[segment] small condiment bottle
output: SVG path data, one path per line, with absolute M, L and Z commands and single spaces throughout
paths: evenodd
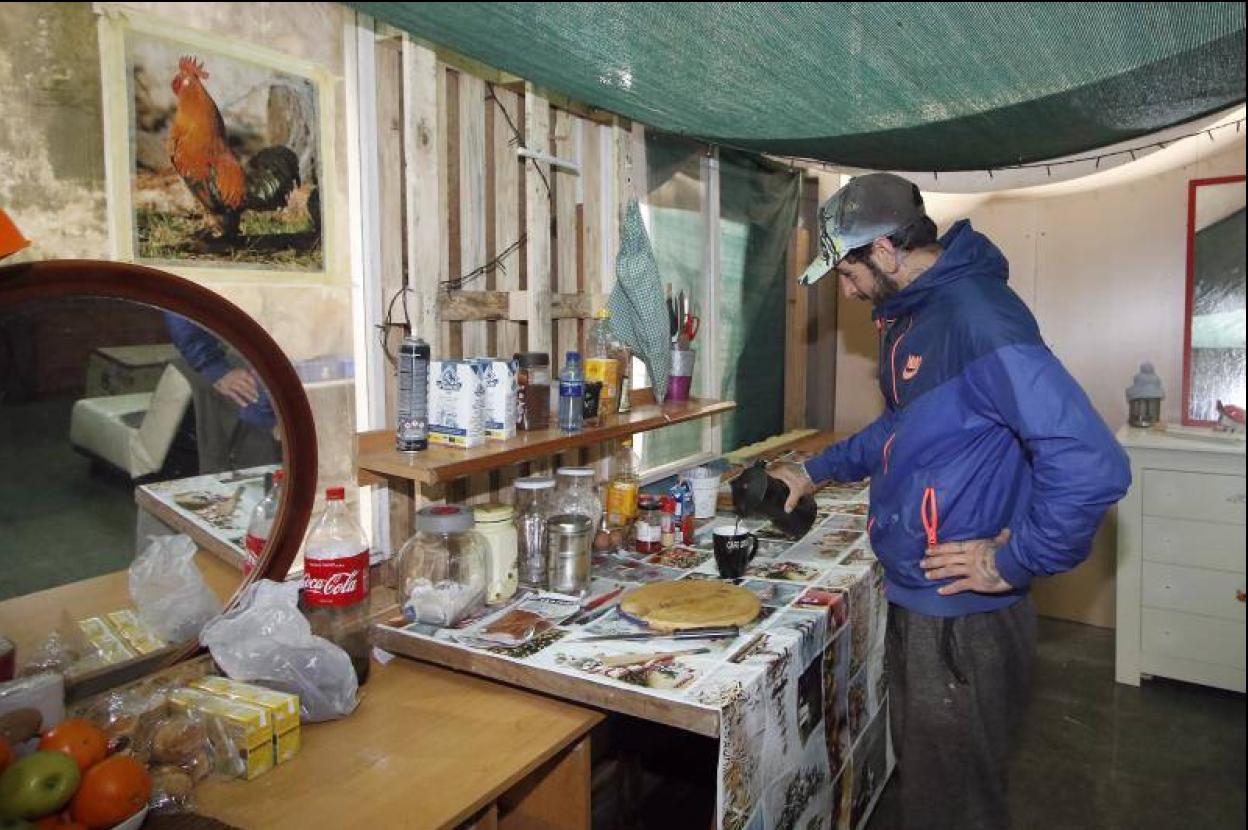
M 639 499 L 639 511 L 634 526 L 634 548 L 638 553 L 649 554 L 660 552 L 662 548 L 662 517 L 659 498 L 652 495 L 641 495 Z
M 661 546 L 664 551 L 673 547 L 675 543 L 675 535 L 676 527 L 675 523 L 676 503 L 673 497 L 664 495 L 661 500 Z

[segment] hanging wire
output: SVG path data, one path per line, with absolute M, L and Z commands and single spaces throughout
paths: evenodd
M 389 332 L 395 328 L 401 328 L 406 332 L 411 332 L 411 319 L 407 304 L 406 294 L 413 290 L 405 285 L 396 291 L 389 300 L 383 321 L 375 326 L 378 331 L 379 343 L 388 363 L 395 367 L 397 358 L 388 348 Z M 396 323 L 393 319 L 395 304 L 401 296 L 403 300 L 402 305 L 404 317 L 404 323 Z
M 487 98 L 494 101 L 509 127 L 513 135 L 512 139 L 508 141 L 509 146 L 516 147 L 524 146 L 523 137 L 511 116 L 495 94 L 495 84 L 487 82 Z M 525 162 L 533 162 L 533 167 L 543 182 L 548 198 L 552 196 L 551 186 L 547 176 L 535 159 L 525 157 Z
M 443 281 L 439 283 L 447 290 L 459 290 L 469 283 L 483 276 L 496 270 L 508 273 L 502 261 L 511 254 L 519 250 L 524 245 L 527 235 L 522 233 L 518 239 L 486 263 L 460 276 Z

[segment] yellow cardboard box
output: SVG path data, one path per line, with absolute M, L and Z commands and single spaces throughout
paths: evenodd
M 193 688 L 180 688 L 170 694 L 169 700 L 174 707 L 218 717 L 222 720 L 236 744 L 245 768 L 242 778 L 251 780 L 272 769 L 275 764 L 273 721 L 267 709 L 248 703 L 218 696 Z
M 299 706 L 299 699 L 297 695 L 278 691 L 217 676 L 208 676 L 193 682 L 191 686 L 214 695 L 262 707 L 269 712 L 273 724 L 276 764 L 285 763 L 297 754 L 301 744 Z

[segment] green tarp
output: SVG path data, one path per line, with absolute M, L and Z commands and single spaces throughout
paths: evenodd
M 1111 144 L 1200 117 L 1245 100 L 1244 3 L 494 3 L 351 3 L 357 8 L 413 34 L 576 99 L 640 121 L 655 128 L 732 147 L 812 158 L 867 168 L 934 171 L 990 168 L 1053 158 Z

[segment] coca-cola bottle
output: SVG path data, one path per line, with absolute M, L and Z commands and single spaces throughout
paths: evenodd
M 310 532 L 305 547 L 304 576 L 301 597 L 301 607 L 314 633 L 342 647 L 350 657 L 360 685 L 365 682 L 369 673 L 368 594 L 369 543 L 363 531 L 346 509 L 344 487 L 331 487 L 326 490 L 326 508 Z
M 266 474 L 266 495 L 253 510 L 245 537 L 245 547 L 247 555 L 244 564 L 244 573 L 247 574 L 254 570 L 259 563 L 268 540 L 281 498 L 285 471 L 279 469 L 271 474 Z

